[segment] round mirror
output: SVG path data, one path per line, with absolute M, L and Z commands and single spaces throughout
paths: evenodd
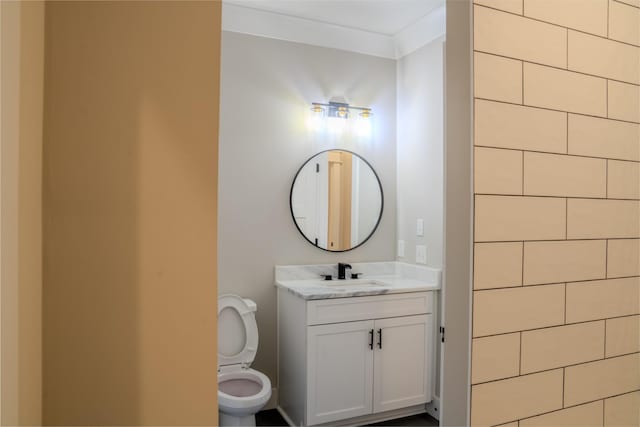
M 297 173 L 294 179 L 290 196 L 290 205 L 293 218 L 298 229 L 307 240 L 315 246 L 324 250 L 338 252 L 351 250 L 361 245 L 371 237 L 380 222 L 383 209 L 383 196 L 382 187 L 377 175 L 369 163 L 355 153 L 344 150 L 328 150 L 319 153 L 308 160 Z

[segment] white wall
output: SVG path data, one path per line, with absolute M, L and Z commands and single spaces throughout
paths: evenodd
M 398 60 L 398 117 L 397 160 L 398 164 L 397 219 L 397 239 L 405 240 L 405 256 L 396 259 L 415 264 L 416 245 L 427 245 L 427 265 L 436 268 L 443 268 L 443 238 L 444 232 L 443 215 L 444 211 L 443 200 L 444 179 L 443 175 L 444 123 L 444 38 L 441 37 Z M 418 218 L 424 219 L 424 237 L 416 237 L 416 222 Z M 440 340 L 436 340 L 436 372 L 440 372 Z M 440 375 L 436 375 L 436 395 L 440 396 Z M 438 297 L 438 312 L 441 312 L 441 298 Z
M 219 196 L 219 293 L 233 293 L 256 300 L 260 345 L 253 367 L 267 374 L 276 386 L 276 292 L 273 284 L 274 265 L 281 264 L 326 263 L 393 260 L 395 251 L 396 219 L 395 205 L 396 178 L 396 61 L 349 52 L 233 33 L 224 31 L 222 39 Z M 312 155 L 327 148 L 344 148 L 362 155 L 376 170 L 382 182 L 385 200 L 383 218 L 373 237 L 361 247 L 345 253 L 329 253 L 314 247 L 299 234 L 292 220 L 289 205 L 289 193 L 293 178 L 299 167 Z M 342 140 L 338 138 L 320 137 L 308 131 L 305 123 L 311 102 L 325 102 L 334 96 L 344 96 L 352 105 L 373 107 L 373 134 L 370 140 Z
M 405 56 L 398 60 L 398 79 L 397 160 L 398 164 L 397 191 L 397 239 L 405 240 L 405 256 L 397 260 L 415 263 L 416 245 L 427 245 L 427 265 L 436 268 L 442 268 L 443 238 L 443 87 L 443 37 Z M 424 220 L 424 237 L 416 237 L 416 221 L 419 217 Z

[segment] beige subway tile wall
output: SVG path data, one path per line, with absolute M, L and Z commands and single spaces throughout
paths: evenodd
M 566 322 L 575 323 L 593 320 L 626 316 L 640 313 L 640 277 L 626 278 L 570 283 L 566 284 Z
M 636 276 L 640 276 L 640 239 L 618 239 L 618 240 L 608 240 L 607 261 L 607 277 L 611 278 Z
M 629 316 L 606 320 L 606 356 L 615 356 L 633 353 L 640 351 L 640 316 Z
M 609 0 L 565 0 L 560 1 L 556 0 L 524 0 L 524 7 L 526 11 L 526 16 L 536 19 L 583 31 L 589 33 L 607 37 L 607 3 Z M 580 9 L 580 13 L 575 12 Z
M 584 427 L 602 427 L 603 400 L 577 406 L 526 419 L 519 422 L 520 427 L 551 427 L 549 426 L 561 427 L 577 426 Z
M 474 0 L 474 193 L 474 276 L 471 409 L 472 426 L 518 425 L 527 427 L 555 425 L 614 426 L 640 424 L 640 0 Z
M 523 159 L 521 151 L 476 147 L 474 156 L 475 158 L 475 192 L 481 194 L 494 194 L 521 195 L 523 187 Z
M 529 285 L 599 279 L 606 275 L 606 240 L 576 240 L 574 241 L 554 241 L 524 242 L 523 272 L 523 285 Z
M 609 37 L 612 39 L 640 46 L 640 18 L 640 8 L 634 8 L 617 1 L 612 1 L 610 5 L 609 16 Z
M 617 0 L 618 2 L 633 6 L 637 7 L 635 8 L 640 8 L 640 0 Z
M 634 391 L 640 389 L 640 353 L 610 358 L 603 360 L 576 365 L 565 368 L 564 389 L 564 406 L 571 406 L 604 398 Z
M 609 160 L 607 162 L 607 186 L 608 196 L 612 198 L 631 199 L 640 199 L 640 187 L 637 185 L 640 180 L 640 163 Z
M 473 331 L 474 337 L 487 336 L 510 332 L 560 325 L 564 324 L 565 298 L 565 284 L 556 284 L 555 285 L 535 286 L 489 290 L 475 291 L 474 296 Z
M 517 14 L 522 15 L 523 9 L 523 0 L 476 0 L 475 3 L 479 4 L 493 8 L 508 11 Z
M 608 117 L 614 119 L 638 123 L 640 122 L 640 86 L 609 80 L 608 83 Z
M 475 426 L 490 426 L 502 424 L 512 419 L 519 419 L 528 417 L 541 413 L 562 409 L 563 389 L 563 369 L 556 370 L 474 385 L 474 392 L 472 396 L 472 403 L 471 424 Z
M 523 67 L 524 91 L 524 104 L 533 106 L 596 116 L 606 117 L 607 107 L 607 80 L 593 76 L 525 62 Z
M 526 374 L 600 359 L 604 357 L 605 321 L 597 321 L 522 332 L 521 357 L 522 362 L 521 373 Z
M 568 114 L 568 154 L 601 158 L 640 161 L 640 125 L 626 122 L 573 114 Z
M 640 83 L 640 48 L 626 44 L 574 31 L 569 31 L 569 44 L 572 48 L 569 52 L 568 69 L 594 75 L 636 84 Z
M 559 112 L 510 104 L 477 99 L 475 103 L 475 146 L 481 146 L 517 149 L 557 153 L 567 153 L 567 113 Z
M 640 406 L 640 392 L 633 392 L 607 399 L 603 402 L 605 406 L 604 411 L 605 415 L 604 420 L 604 427 L 636 426 L 640 425 L 640 412 L 638 409 Z
M 475 199 L 475 225 L 476 241 L 508 241 L 531 240 L 560 240 L 566 238 L 566 204 L 564 199 L 560 199 L 545 197 L 525 197 L 478 195 Z
M 492 53 L 508 57 L 526 60 L 565 68 L 567 61 L 567 30 L 541 22 L 506 13 L 502 13 L 488 8 L 476 8 L 474 23 L 474 42 L 476 51 Z
M 476 243 L 474 251 L 474 289 L 485 289 L 522 286 L 522 268 L 523 246 L 522 242 L 507 242 L 505 243 Z
M 538 196 L 579 197 L 606 197 L 607 168 L 607 160 L 600 159 L 550 154 L 526 152 L 524 156 L 524 194 Z
M 494 55 L 490 55 L 477 52 L 474 56 L 474 66 L 475 72 L 474 91 L 475 97 L 502 101 L 520 104 L 522 103 L 522 61 L 518 61 Z
M 581 199 L 576 198 L 567 200 L 567 237 L 571 239 L 612 238 L 635 238 L 640 237 L 640 202 L 632 200 L 590 199 Z
M 473 340 L 473 362 L 476 368 L 473 373 L 472 382 L 474 384 L 505 378 L 514 377 L 518 376 L 520 371 L 520 348 L 521 342 L 520 333 L 514 333 L 512 334 L 505 334 L 483 338 L 477 338 Z

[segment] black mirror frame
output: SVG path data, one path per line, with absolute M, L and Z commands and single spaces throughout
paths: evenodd
M 323 150 L 313 155 L 305 161 L 295 174 L 291 186 L 289 198 L 290 211 L 292 220 L 298 231 L 304 238 L 308 242 L 314 247 L 331 253 L 338 253 L 351 251 L 362 246 L 364 244 L 371 238 L 377 229 L 381 221 L 384 211 L 384 193 L 381 181 L 376 171 L 368 161 L 358 154 L 349 150 L 338 148 L 333 148 L 331 149 Z M 331 250 L 320 247 L 309 239 L 307 237 L 300 228 L 297 223 L 294 216 L 292 199 L 293 195 L 293 189 L 298 176 L 307 163 L 320 154 L 332 151 L 341 151 L 350 153 L 354 155 L 364 162 L 368 166 L 369 166 L 377 181 L 380 190 L 381 204 L 380 211 L 377 222 L 368 236 L 359 244 L 351 248 L 343 250 Z

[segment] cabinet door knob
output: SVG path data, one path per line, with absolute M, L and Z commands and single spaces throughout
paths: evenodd
M 378 329 L 378 348 L 381 349 L 382 349 L 382 328 Z
M 372 329 L 369 331 L 370 339 L 369 346 L 371 350 L 373 350 L 374 344 L 374 329 Z

